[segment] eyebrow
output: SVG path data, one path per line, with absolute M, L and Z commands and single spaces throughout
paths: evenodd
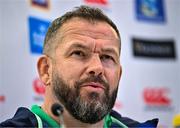
M 89 50 L 88 46 L 87 46 L 77 43 L 73 44 L 67 49 L 70 50 L 74 48 L 78 48 L 86 50 Z
M 68 49 L 68 51 L 74 48 L 79 48 L 85 50 L 90 51 L 89 47 L 84 45 L 78 43 L 78 42 L 76 43 L 71 45 Z M 116 51 L 114 48 L 103 48 L 101 51 L 101 52 L 113 54 L 117 57 L 119 57 L 119 53 L 117 52 Z

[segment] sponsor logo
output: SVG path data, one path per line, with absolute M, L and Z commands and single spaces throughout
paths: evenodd
M 164 4 L 163 2 L 165 1 L 161 0 L 136 0 L 135 4 L 136 12 L 136 16 L 138 20 L 145 21 L 149 21 L 162 23 L 165 22 L 165 17 Z
M 50 24 L 50 23 L 51 22 L 47 21 L 33 17 L 29 17 L 28 22 L 29 20 L 29 30 L 30 44 L 30 48 L 32 53 L 35 53 L 42 54 L 42 50 L 44 41 L 45 35 Z
M 160 88 L 145 88 L 143 92 L 143 99 L 146 106 L 147 111 L 148 110 L 152 109 L 155 110 L 153 109 L 162 110 L 172 110 L 172 105 L 171 107 L 172 101 L 170 97 L 170 89 L 168 88 L 162 87 Z
M 30 3 L 32 7 L 35 7 L 45 9 L 49 9 L 49 0 L 30 0 Z
M 40 95 L 44 95 L 45 91 L 45 86 L 42 81 L 38 78 L 36 78 L 33 82 L 33 88 L 36 93 Z
M 168 98 L 169 89 L 165 88 L 146 88 L 143 93 L 144 100 L 147 105 L 170 105 L 171 103 L 171 101 L 169 97 Z
M 35 93 L 34 100 L 37 101 L 43 101 L 45 92 L 45 86 L 42 81 L 38 78 L 35 78 L 33 81 L 33 85 L 32 86 Z
M 105 5 L 108 5 L 108 0 L 84 0 L 86 3 L 91 4 Z
M 133 47 L 133 52 L 134 56 L 139 57 L 144 57 L 148 58 L 146 57 L 153 58 L 164 58 L 169 59 L 167 58 L 175 59 L 176 57 L 175 48 L 175 44 L 173 40 L 167 40 L 169 39 L 165 40 L 166 39 L 162 40 L 154 40 L 140 39 L 134 38 L 132 39 Z
M 0 95 L 0 103 L 5 102 L 5 96 L 4 95 Z

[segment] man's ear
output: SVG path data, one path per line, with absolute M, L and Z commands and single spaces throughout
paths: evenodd
M 37 66 L 39 76 L 41 80 L 44 84 L 44 85 L 48 86 L 46 85 L 50 85 L 51 78 L 51 74 L 52 68 L 51 70 L 52 65 L 51 67 L 51 62 L 50 58 L 45 55 L 42 56 L 38 59 Z

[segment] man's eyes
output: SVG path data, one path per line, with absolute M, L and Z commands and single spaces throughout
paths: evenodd
M 86 59 L 90 58 L 92 54 L 85 52 L 82 50 L 75 50 L 71 52 L 71 56 L 74 57 L 82 59 Z M 101 54 L 103 55 L 99 55 L 100 60 L 104 63 L 108 63 L 110 62 L 113 63 L 111 62 L 115 63 L 116 63 L 116 62 L 115 58 L 111 55 L 105 54 Z
M 76 51 L 72 51 L 71 56 L 84 57 L 87 55 L 82 51 L 80 50 L 74 50 Z
M 101 55 L 101 57 L 100 57 L 102 61 L 111 61 L 115 62 L 115 60 L 112 56 L 108 55 Z

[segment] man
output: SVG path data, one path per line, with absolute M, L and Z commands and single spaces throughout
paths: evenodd
M 67 13 L 61 17 L 56 19 L 49 28 L 45 38 L 43 54 L 39 59 L 37 65 L 39 75 L 42 81 L 46 86 L 45 99 L 43 105 L 41 106 L 34 105 L 31 110 L 24 108 L 19 108 L 14 117 L 2 123 L 1 126 L 22 127 L 85 127 L 87 128 L 102 127 L 156 127 L 158 122 L 157 119 L 147 121 L 143 123 L 140 123 L 131 119 L 122 117 L 116 112 L 112 110 L 115 102 L 118 89 L 118 84 L 121 77 L 122 69 L 119 58 L 121 49 L 120 34 L 115 24 L 99 9 L 86 6 L 80 6 L 79 8 Z M 54 115 L 51 110 L 54 103 L 57 103 L 63 107 L 64 111 L 60 117 L 64 120 L 59 120 L 59 117 Z

